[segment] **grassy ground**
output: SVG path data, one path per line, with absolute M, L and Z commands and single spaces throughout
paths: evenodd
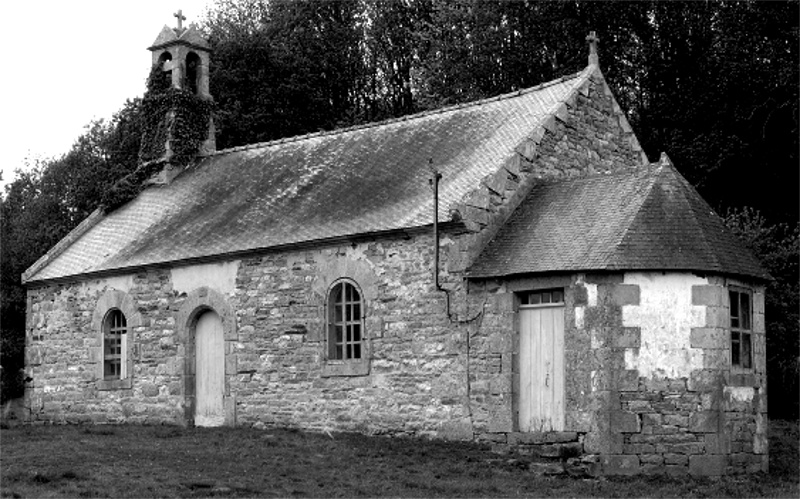
M 595 479 L 535 476 L 519 463 L 501 458 L 476 445 L 374 437 L 351 434 L 322 435 L 283 430 L 262 431 L 244 428 L 188 429 L 172 427 L 108 426 L 50 426 L 22 427 L 0 430 L 1 497 L 355 497 L 359 496 L 428 497 L 498 497 L 502 496 L 565 497 L 798 497 L 798 422 L 771 422 L 770 474 L 712 479 L 675 479 L 660 477 Z

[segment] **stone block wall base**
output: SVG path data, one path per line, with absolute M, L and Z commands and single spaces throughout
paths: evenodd
M 689 460 L 689 472 L 691 475 L 702 476 L 720 476 L 726 474 L 727 460 L 727 456 L 723 455 L 692 455 Z
M 636 475 L 640 473 L 640 463 L 639 456 L 635 455 L 604 455 L 599 457 L 596 468 L 597 474 L 608 475 Z

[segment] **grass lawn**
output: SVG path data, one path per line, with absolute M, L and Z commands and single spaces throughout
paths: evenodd
M 559 497 L 798 497 L 798 422 L 773 421 L 770 426 L 770 474 L 706 479 L 656 477 L 591 479 L 562 476 L 550 477 L 533 475 L 523 463 L 499 456 L 478 445 L 407 439 L 395 439 L 348 434 L 323 435 L 284 430 L 257 430 L 246 428 L 192 429 L 158 426 L 49 426 L 19 427 L 0 430 L 0 464 L 2 468 L 1 497 L 354 497 L 358 496 L 429 497 L 504 497 L 508 496 Z

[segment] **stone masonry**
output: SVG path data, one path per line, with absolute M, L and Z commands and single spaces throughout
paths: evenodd
M 495 291 L 494 302 L 504 304 L 496 314 L 487 314 L 483 322 L 502 324 L 513 317 L 519 291 L 563 287 L 565 291 L 566 432 L 520 433 L 516 419 L 514 378 L 500 375 L 503 365 L 510 371 L 518 367 L 517 360 L 486 365 L 488 383 L 473 383 L 471 397 L 483 403 L 483 409 L 492 414 L 482 426 L 476 417 L 475 431 L 479 439 L 495 443 L 496 447 L 564 459 L 581 454 L 591 473 L 616 474 L 719 475 L 767 470 L 765 338 L 763 316 L 763 286 L 717 277 L 698 277 L 690 274 L 628 273 L 624 274 L 583 274 L 511 280 L 490 285 Z M 728 289 L 730 285 L 753 289 L 753 370 L 730 366 L 730 350 Z M 488 345 L 470 350 L 474 364 L 487 359 L 517 355 L 518 333 L 501 328 L 472 340 L 475 346 L 482 340 Z M 647 302 L 666 303 L 672 306 L 647 314 Z
M 225 424 L 260 427 L 287 426 L 321 431 L 340 430 L 493 442 L 495 446 L 566 459 L 583 456 L 595 473 L 663 473 L 724 474 L 767 468 L 763 287 L 734 283 L 754 290 L 753 369 L 737 372 L 730 367 L 728 286 L 732 281 L 715 276 L 622 274 L 565 274 L 501 280 L 465 280 L 465 270 L 538 180 L 635 167 L 643 162 L 641 150 L 597 69 L 588 84 L 558 110 L 542 131 L 520 148 L 499 173 L 487 178 L 461 204 L 455 220 L 441 227 L 441 282 L 448 294 L 436 290 L 433 280 L 434 237 L 429 227 L 378 236 L 353 237 L 349 241 L 272 251 L 180 267 L 156 267 L 73 281 L 38 284 L 28 289 L 27 374 L 33 379 L 26 393 L 26 416 L 29 422 L 192 424 L 194 401 L 194 322 L 203 310 L 215 310 L 222 319 L 225 350 Z M 552 288 L 564 288 L 565 432 L 520 433 L 518 420 L 519 370 L 518 308 L 520 292 Z M 346 277 L 357 283 L 364 299 L 368 360 L 366 371 L 345 372 L 325 363 L 326 293 L 333 281 Z M 98 380 L 101 342 L 97 317 L 114 304 L 129 317 L 130 382 L 111 386 Z M 648 305 L 663 292 L 685 300 L 673 325 L 681 343 L 665 344 Z M 652 360 L 667 351 L 664 371 L 653 370 Z

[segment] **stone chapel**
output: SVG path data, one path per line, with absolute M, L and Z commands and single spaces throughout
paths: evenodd
M 604 474 L 657 473 L 715 475 L 766 470 L 768 464 L 764 290 L 769 276 L 665 156 L 650 163 L 601 73 L 593 35 L 587 66 L 582 71 L 509 94 L 381 122 L 215 151 L 213 122 L 196 161 L 182 169 L 161 158 L 161 168 L 137 197 L 110 213 L 95 212 L 24 273 L 27 290 L 26 417 L 29 422 L 274 426 L 488 442 L 497 447 L 582 459 Z M 194 27 L 163 28 L 150 50 L 172 83 L 208 98 L 210 47 Z

